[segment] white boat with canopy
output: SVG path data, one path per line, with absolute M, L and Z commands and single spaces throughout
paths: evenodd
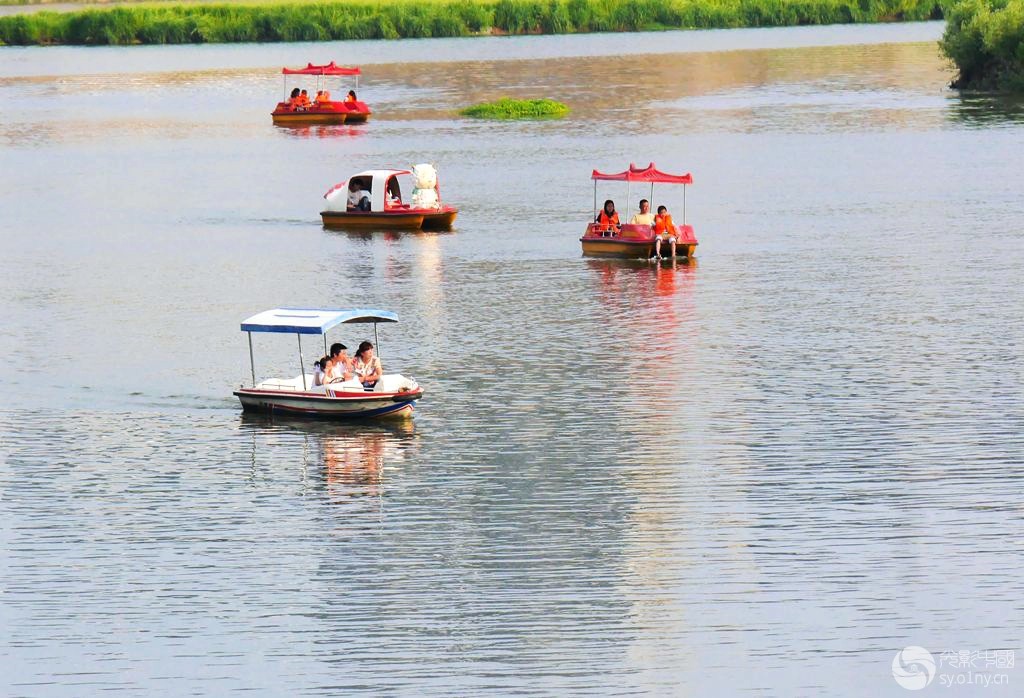
M 411 416 L 415 403 L 423 395 L 423 390 L 414 379 L 398 374 L 384 374 L 372 389 L 365 389 L 357 378 L 331 384 L 314 386 L 313 375 L 306 372 L 302 343 L 303 335 L 323 335 L 324 353 L 327 354 L 327 332 L 341 324 L 374 324 L 374 348 L 378 343 L 377 324 L 398 322 L 397 314 L 389 311 L 372 309 L 337 309 L 275 308 L 250 317 L 241 323 L 241 330 L 248 334 L 252 382 L 252 387 L 241 386 L 234 393 L 239 399 L 244 410 L 284 413 L 333 418 L 374 418 Z M 271 378 L 257 383 L 252 338 L 253 333 L 296 334 L 300 375 L 290 378 Z

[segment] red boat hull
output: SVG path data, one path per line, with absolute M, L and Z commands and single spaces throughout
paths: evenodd
M 457 209 L 447 206 L 440 209 L 398 209 L 380 212 L 362 211 L 321 211 L 323 226 L 333 229 L 360 228 L 411 230 L 429 229 L 434 230 L 446 230 L 450 229 L 457 215 Z
M 580 240 L 584 256 L 624 258 L 649 258 L 654 256 L 656 239 L 652 229 L 648 226 L 623 225 L 618 233 L 611 235 L 603 235 L 600 227 L 595 223 L 590 223 Z M 698 244 L 691 225 L 676 226 L 677 234 L 676 257 L 692 257 Z M 661 256 L 666 257 L 671 255 L 671 244 L 667 241 L 663 241 L 661 247 Z
M 273 123 L 280 125 L 336 124 L 365 123 L 372 113 L 364 102 L 342 102 L 332 101 L 311 106 L 304 109 L 296 109 L 282 102 L 278 104 L 272 114 Z

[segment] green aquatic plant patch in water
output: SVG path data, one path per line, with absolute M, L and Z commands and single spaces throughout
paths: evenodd
M 280 0 L 276 2 L 178 3 L 171 1 L 149 4 L 121 4 L 109 9 L 89 9 L 64 13 L 44 12 L 0 17 L 0 43 L 13 45 L 50 44 L 97 45 L 314 41 L 332 40 L 449 37 L 489 34 L 552 34 L 636 31 L 655 29 L 696 29 L 786 26 L 933 19 L 943 16 L 938 0 L 393 0 L 385 4 L 376 0 Z
M 958 75 L 952 86 L 957 88 L 1017 92 L 1024 92 L 1024 0 L 965 0 L 951 6 L 947 11 L 947 26 L 939 47 L 954 62 L 958 70 Z
M 563 103 L 548 99 L 519 99 L 503 98 L 493 102 L 487 102 L 465 108 L 459 111 L 461 115 L 474 118 L 507 120 L 522 119 L 562 118 L 570 112 L 569 107 Z

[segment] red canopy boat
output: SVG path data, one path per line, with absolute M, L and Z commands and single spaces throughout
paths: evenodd
M 314 65 L 310 63 L 304 68 L 295 69 L 283 68 L 282 73 L 284 77 L 284 97 L 272 113 L 273 123 L 280 125 L 338 124 L 361 123 L 367 121 L 371 113 L 367 105 L 354 97 L 355 92 L 341 100 L 334 100 L 326 89 L 328 76 L 355 76 L 355 87 L 358 88 L 358 76 L 362 73 L 358 67 L 337 66 L 333 61 L 324 65 Z M 312 97 L 307 94 L 305 100 L 299 95 L 293 96 L 288 93 L 288 75 L 316 76 L 316 94 Z
M 656 210 L 654 200 L 654 184 L 659 183 L 683 185 L 683 225 L 674 225 L 674 231 L 666 231 L 666 239 L 674 233 L 676 241 L 676 257 L 692 257 L 698 243 L 694 235 L 692 226 L 686 224 L 685 187 L 693 182 L 691 173 L 675 175 L 659 171 L 652 162 L 644 169 L 631 163 L 628 169 L 619 173 L 603 173 L 593 169 L 591 178 L 594 182 L 594 216 L 580 240 L 584 256 L 592 256 L 632 258 L 649 258 L 654 256 L 657 238 L 653 226 L 625 224 L 613 226 L 598 223 L 599 210 L 597 203 L 597 181 L 627 181 L 627 201 L 628 203 L 631 183 L 651 184 L 650 198 L 652 211 Z M 662 255 L 670 245 L 667 239 L 662 246 Z

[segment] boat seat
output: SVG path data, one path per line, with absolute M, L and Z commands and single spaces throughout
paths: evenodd
M 404 391 L 416 386 L 416 381 L 405 377 L 401 374 L 384 374 L 378 381 L 376 386 L 374 387 L 373 392 L 393 393 Z
M 268 379 L 257 384 L 255 389 L 264 390 L 295 391 L 299 392 L 303 391 L 303 377 L 300 375 L 290 379 L 278 378 Z M 306 380 L 307 390 L 313 388 L 313 376 L 307 373 Z

